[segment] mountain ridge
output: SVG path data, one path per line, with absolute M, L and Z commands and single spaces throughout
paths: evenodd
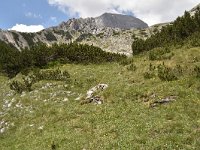
M 163 23 L 155 25 L 149 27 L 146 23 L 139 19 L 135 17 L 128 15 L 117 14 L 109 13 L 105 13 L 98 17 L 80 18 L 77 19 L 73 18 L 61 23 L 57 26 L 52 27 L 48 28 L 36 33 L 26 33 L 14 31 L 2 30 L 0 28 L 0 40 L 11 44 L 20 50 L 26 48 L 28 48 L 38 42 L 42 42 L 48 45 L 52 45 L 54 43 L 69 43 L 75 41 L 84 44 L 84 43 L 93 45 L 101 48 L 106 51 L 117 53 L 121 53 L 129 55 L 132 53 L 131 44 L 135 38 L 140 38 L 145 39 L 156 33 L 156 32 L 161 30 L 162 27 L 167 25 L 171 23 Z M 194 14 L 200 4 L 199 4 L 189 11 L 190 15 Z
M 126 51 L 131 52 L 130 42 L 131 44 L 131 34 L 128 39 L 128 37 L 123 37 L 117 40 L 116 35 L 123 31 L 127 30 L 140 29 L 147 28 L 148 26 L 145 22 L 135 17 L 131 16 L 118 14 L 105 13 L 100 16 L 95 18 L 89 17 L 91 18 L 81 18 L 77 19 L 73 18 L 56 26 L 48 28 L 36 33 L 23 33 L 23 32 L 0 30 L 0 40 L 7 42 L 5 43 L 10 43 L 15 46 L 19 50 L 27 47 L 31 47 L 34 43 L 41 42 L 48 44 L 46 45 L 51 45 L 54 43 L 68 43 L 76 41 L 76 42 L 93 44 L 100 47 L 106 51 L 115 52 L 122 52 Z M 111 46 L 105 46 L 109 44 L 102 44 L 102 40 L 104 38 L 113 43 L 113 38 L 116 42 Z M 120 45 L 116 46 L 115 47 L 116 43 L 120 43 L 123 45 L 120 49 Z M 124 41 L 124 45 L 120 40 Z

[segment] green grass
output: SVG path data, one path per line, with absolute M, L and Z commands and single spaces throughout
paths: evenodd
M 170 60 L 149 61 L 148 53 L 146 53 L 133 57 L 129 64 L 125 66 L 115 63 L 96 65 L 78 65 L 68 64 L 61 66 L 55 66 L 55 70 L 58 67 L 69 72 L 71 76 L 71 83 L 58 81 L 41 81 L 33 85 L 33 92 L 25 92 L 20 95 L 10 91 L 8 82 L 10 82 L 6 77 L 0 76 L 0 102 L 1 106 L 0 111 L 6 113 L 0 116 L 0 120 L 4 120 L 10 124 L 14 123 L 14 125 L 10 125 L 3 134 L 0 134 L 0 149 L 5 150 L 21 149 L 40 150 L 51 149 L 53 142 L 58 150 L 73 149 L 121 149 L 159 149 L 189 149 L 200 149 L 200 80 L 191 72 L 194 66 L 200 62 L 200 48 L 181 48 L 183 49 L 173 49 L 174 55 Z M 184 69 L 184 73 L 175 81 L 166 82 L 162 81 L 156 76 L 150 79 L 144 79 L 143 75 L 148 69 L 150 63 L 155 66 L 160 64 L 164 61 L 167 66 L 172 67 L 180 64 Z M 85 95 L 87 90 L 100 83 L 105 83 L 110 86 L 100 94 L 104 97 L 104 103 L 101 105 L 88 104 L 80 105 L 80 100 L 74 100 Z M 149 104 L 160 98 L 166 97 L 171 95 L 177 96 L 176 101 L 153 108 L 149 107 Z M 156 93 L 156 98 L 144 103 L 142 95 L 150 95 Z M 10 108 L 2 108 L 6 100 L 13 103 Z M 137 69 L 129 69 L 130 65 L 134 65 Z M 16 107 L 16 104 L 22 104 L 22 108 Z M 21 79 L 20 74 L 14 79 Z M 63 100 L 68 97 L 68 101 Z M 37 129 L 42 127 L 44 129 Z

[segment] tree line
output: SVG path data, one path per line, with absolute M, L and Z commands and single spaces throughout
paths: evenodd
M 193 44 L 195 46 L 200 46 L 200 40 L 199 42 L 200 34 L 200 7 L 199 9 L 198 7 L 196 12 L 192 17 L 189 12 L 185 11 L 185 12 L 184 16 L 180 17 L 177 18 L 173 23 L 162 28 L 161 31 L 153 35 L 149 38 L 145 40 L 141 39 L 139 39 L 135 40 L 132 44 L 132 48 L 133 54 L 137 54 L 141 52 L 150 50 L 154 48 L 161 47 L 167 47 L 173 45 L 182 45 L 187 42 L 189 42 Z M 195 43 L 198 43 L 198 45 L 195 45 Z
M 73 43 L 65 44 L 55 44 L 51 46 L 47 46 L 46 44 L 42 43 L 35 44 L 35 45 L 30 48 L 22 49 L 21 51 L 17 50 L 14 46 L 4 43 L 6 42 L 0 41 L 0 72 L 6 74 L 10 77 L 14 76 L 18 73 L 29 68 L 35 67 L 39 68 L 43 68 L 47 66 L 50 62 L 69 63 L 73 63 L 88 64 L 92 63 L 94 64 L 98 64 L 106 62 L 111 62 L 120 61 L 126 58 L 126 56 L 121 54 L 116 54 L 103 51 L 101 48 L 90 45 L 84 44 Z

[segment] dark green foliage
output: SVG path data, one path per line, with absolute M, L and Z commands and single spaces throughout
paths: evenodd
M 57 60 L 62 60 L 63 62 L 74 63 L 81 63 L 83 64 L 94 63 L 96 64 L 106 62 L 120 61 L 126 58 L 126 56 L 125 55 L 117 54 L 106 52 L 99 48 L 100 47 L 90 46 L 86 44 L 83 45 L 75 43 L 71 43 L 69 44 L 63 44 L 59 46 L 58 45 L 54 45 L 51 49 L 55 49 L 55 55 Z
M 83 33 L 85 34 L 81 34 L 76 40 L 78 42 L 80 42 L 84 40 L 91 39 L 89 38 L 93 37 L 93 34 L 89 33 Z
M 200 23 L 200 10 L 199 8 L 194 16 L 189 16 L 191 15 L 187 12 L 186 11 L 183 17 L 178 17 L 174 22 L 172 25 L 169 25 L 162 28 L 161 32 L 159 32 L 153 35 L 149 38 L 145 40 L 143 40 L 139 39 L 133 42 L 132 46 L 133 54 L 137 54 L 141 52 L 150 50 L 154 48 L 161 47 L 165 47 L 171 45 L 183 45 L 184 42 L 189 40 L 194 46 L 196 46 L 196 41 L 198 41 L 197 43 L 200 43 L 199 41 Z
M 69 33 L 71 32 L 66 31 L 68 32 L 64 32 L 65 39 L 68 40 L 70 40 L 74 37 Z
M 20 36 L 16 33 L 14 32 L 10 32 L 13 34 L 13 37 L 17 45 L 18 45 L 19 37 Z
M 33 40 L 35 35 L 34 33 L 21 33 L 21 34 L 27 42 L 29 46 L 33 46 L 35 44 Z
M 171 57 L 175 54 L 171 53 L 171 52 L 169 48 L 168 47 L 166 48 L 156 48 L 150 51 L 149 54 L 149 60 L 158 60 L 171 59 Z
M 57 39 L 52 32 L 48 32 L 44 34 L 46 35 L 45 36 L 48 41 L 57 41 Z
M 145 79 L 150 79 L 154 77 L 156 75 L 154 73 L 149 71 L 150 72 L 145 72 L 143 75 Z
M 10 85 L 10 89 L 16 91 L 16 92 L 21 94 L 23 91 L 29 91 L 33 90 L 31 88 L 34 83 L 36 83 L 37 80 L 36 80 L 35 76 L 31 75 L 29 76 L 25 76 L 21 79 L 23 79 L 23 82 L 17 81 L 16 80 L 11 82 Z
M 13 81 L 12 83 L 11 81 L 10 88 L 10 89 L 16 91 L 16 92 L 21 94 L 24 90 L 25 89 L 24 84 L 20 83 L 22 82 L 17 81 Z
M 200 67 L 199 66 L 195 66 L 194 71 L 196 75 L 197 78 L 200 78 Z
M 32 58 L 32 62 L 32 66 L 36 66 L 37 67 L 42 68 L 46 65 L 52 60 L 53 60 L 52 55 L 54 54 L 51 50 L 51 48 L 48 48 L 47 45 L 43 44 L 39 44 L 34 46 L 29 50 L 26 52 L 30 55 L 29 59 L 30 62 L 31 60 L 30 58 Z
M 145 79 L 150 79 L 156 76 L 155 73 L 155 71 L 157 67 L 152 65 L 151 63 L 150 63 L 148 71 L 146 71 L 143 75 Z
M 33 46 L 29 49 L 24 49 L 20 52 L 14 48 L 10 46 L 5 43 L 1 42 L 0 45 L 0 51 L 1 49 L 0 58 L 0 71 L 5 73 L 12 77 L 14 76 L 21 71 L 25 71 L 25 73 L 28 68 L 35 68 L 33 67 L 43 68 L 47 66 L 50 62 L 65 63 L 77 63 L 86 64 L 93 63 L 95 64 L 107 62 L 120 61 L 126 59 L 126 55 L 116 54 L 106 52 L 99 48 L 94 46 L 84 45 L 79 44 L 75 43 L 65 44 L 59 45 L 55 44 L 51 47 L 49 47 L 43 43 L 39 43 Z
M 20 53 L 16 48 L 11 45 L 7 44 L 4 42 L 0 41 L 0 70 L 2 73 L 6 73 L 9 77 L 13 77 L 14 76 L 21 70 L 21 66 Z
M 158 77 L 163 81 L 170 81 L 177 80 L 178 79 L 176 75 L 174 70 L 173 69 L 168 67 L 163 64 L 161 65 L 159 65 L 158 68 Z
M 63 81 L 68 81 L 70 78 L 70 74 L 66 71 L 61 71 L 60 69 L 52 70 L 38 70 L 36 69 L 31 75 L 23 76 L 22 78 L 23 82 L 17 81 L 16 80 L 11 82 L 10 85 L 10 89 L 16 91 L 16 92 L 21 94 L 24 91 L 31 91 L 32 89 L 32 85 L 42 80 L 46 80 Z
M 140 39 L 138 39 L 132 43 L 132 46 L 133 54 L 138 54 L 143 51 L 145 50 L 146 46 L 144 40 Z
M 66 31 L 66 32 L 63 30 L 53 30 L 55 34 L 61 35 L 63 39 L 64 36 L 66 40 L 71 40 L 73 37 L 69 31 Z
M 132 71 L 136 71 L 137 68 L 136 65 L 132 64 L 128 66 L 127 65 L 127 70 Z
M 200 32 L 195 32 L 194 34 L 187 38 L 186 42 L 193 47 L 199 47 L 200 45 Z
M 177 80 L 179 79 L 177 78 L 182 76 L 184 71 L 183 70 L 182 66 L 178 65 L 177 65 L 174 67 L 173 68 L 169 67 L 167 67 L 164 63 L 157 66 L 154 66 L 151 64 L 150 63 L 149 68 L 143 75 L 145 79 L 149 79 L 153 78 L 157 76 L 159 78 L 163 81 L 170 81 Z

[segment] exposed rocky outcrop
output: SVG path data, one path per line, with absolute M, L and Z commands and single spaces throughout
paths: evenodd
M 194 15 L 198 8 L 200 8 L 200 4 L 198 4 L 198 5 L 191 9 L 189 12 L 192 16 Z
M 5 43 L 10 43 L 20 50 L 20 49 L 31 46 L 38 42 L 42 42 L 48 45 L 55 43 L 68 43 L 74 41 L 78 41 L 76 42 L 83 43 L 92 44 L 101 48 L 106 51 L 121 53 L 130 54 L 131 52 L 132 34 L 132 30 L 142 29 L 148 27 L 148 25 L 139 19 L 132 16 L 106 13 L 96 18 L 88 18 L 70 19 L 66 22 L 62 22 L 60 25 L 46 29 L 36 33 L 24 33 L 13 31 L 8 31 L 0 30 L 0 40 L 7 42 Z
M 80 43 L 84 43 L 100 47 L 101 48 L 106 51 L 117 53 L 122 53 L 128 55 L 132 55 L 131 45 L 134 40 L 138 38 L 145 39 L 158 32 L 162 29 L 162 27 L 170 24 L 174 22 L 167 23 L 157 24 L 150 27 L 144 22 L 141 20 L 132 16 L 117 14 L 105 13 L 99 17 L 93 18 L 87 18 L 83 19 L 83 18 L 76 19 L 74 18 L 70 19 L 66 22 L 62 22 L 60 25 L 46 29 L 36 33 L 22 33 L 14 31 L 8 31 L 0 30 L 0 40 L 4 41 L 13 45 L 20 50 L 20 49 L 31 46 L 38 42 L 42 42 L 48 45 L 52 45 L 54 43 L 67 43 L 75 41 Z M 193 15 L 197 10 L 200 4 L 195 7 L 189 11 Z

